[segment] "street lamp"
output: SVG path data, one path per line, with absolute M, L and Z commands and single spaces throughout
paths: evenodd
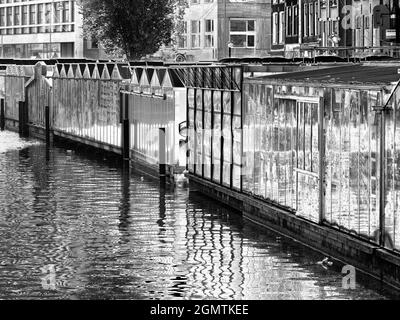
M 229 40 L 228 44 L 229 58 L 231 58 L 232 54 L 232 48 L 234 47 L 234 43 L 230 41 Z

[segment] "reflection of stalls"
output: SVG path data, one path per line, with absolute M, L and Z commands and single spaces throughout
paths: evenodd
M 379 137 L 375 112 L 372 107 L 382 104 L 387 89 L 392 87 L 392 82 L 398 79 L 397 68 L 371 65 L 358 65 L 319 70 L 258 78 L 246 80 L 244 86 L 244 95 L 243 166 L 248 168 L 243 178 L 243 192 L 252 194 L 294 211 L 300 216 L 315 222 L 322 221 L 360 235 L 371 237 L 379 227 Z
M 159 148 L 160 128 L 165 128 L 166 156 L 166 163 L 170 169 L 177 170 L 181 170 L 186 167 L 185 146 L 180 143 L 183 138 L 180 134 L 180 125 L 186 121 L 185 107 L 186 93 L 182 83 L 178 77 L 175 70 L 162 65 L 145 66 L 137 64 L 131 64 L 131 71 L 132 77 L 123 94 L 124 104 L 128 106 L 129 119 L 130 125 L 130 144 L 131 154 L 138 164 L 142 162 L 147 165 L 155 165 L 159 164 L 160 154 Z

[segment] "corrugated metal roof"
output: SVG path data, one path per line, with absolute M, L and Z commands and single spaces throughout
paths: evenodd
M 329 85 L 351 84 L 352 85 L 389 85 L 400 80 L 400 65 L 390 65 L 386 66 L 382 65 L 341 65 L 343 66 L 306 71 L 286 73 L 252 78 L 247 79 L 250 81 L 254 80 L 267 83 L 270 82 L 282 82 L 282 84 L 291 82 L 320 84 Z

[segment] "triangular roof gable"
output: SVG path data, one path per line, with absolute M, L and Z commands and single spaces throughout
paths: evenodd
M 83 74 L 83 78 L 86 79 L 91 79 L 91 76 L 89 66 L 87 63 L 85 66 L 85 70 Z
M 65 70 L 65 66 L 63 63 L 60 73 L 60 78 L 65 78 L 67 77 L 66 68 Z
M 150 84 L 148 77 L 148 76 L 147 72 L 142 72 L 142 75 L 140 79 L 140 85 L 143 86 L 149 86 Z
M 67 77 L 70 78 L 75 78 L 74 70 L 74 66 L 72 65 L 71 64 L 67 73 Z
M 100 79 L 100 76 L 99 71 L 97 65 L 98 64 L 91 64 L 93 65 L 89 65 L 89 70 L 91 70 L 91 78 L 94 79 Z
M 112 74 L 111 75 L 111 79 L 114 80 L 122 80 L 122 79 L 119 69 L 115 63 Z
M 137 70 L 133 70 L 132 74 L 131 81 L 130 81 L 132 85 L 138 85 L 140 84 L 139 81 L 138 75 L 136 71 Z
M 164 79 L 162 85 L 164 87 L 169 88 L 173 88 L 173 84 L 170 74 L 170 70 L 166 70 L 166 75 L 165 73 Z
M 59 78 L 60 76 L 58 65 L 55 65 L 53 68 L 53 78 Z
M 82 74 L 81 70 L 80 65 L 76 64 L 74 70 L 75 70 L 74 75 L 75 73 L 75 78 L 80 79 L 82 78 Z
M 104 67 L 101 75 L 101 79 L 106 80 L 110 80 L 111 78 L 108 65 L 104 65 Z
M 161 82 L 159 77 L 158 72 L 153 72 L 153 75 L 151 81 L 151 86 L 154 87 L 161 87 Z

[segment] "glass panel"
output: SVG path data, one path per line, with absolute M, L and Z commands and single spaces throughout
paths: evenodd
M 213 181 L 220 183 L 221 177 L 221 138 L 222 134 L 221 129 L 222 128 L 221 123 L 222 119 L 221 114 L 221 91 L 213 91 L 213 107 L 214 111 L 213 126 L 213 141 L 212 139 L 213 147 Z
M 211 99 L 211 91 L 205 89 L 204 94 L 204 108 L 205 112 L 204 117 L 204 178 L 211 179 L 211 160 L 212 152 L 211 143 L 212 143 L 211 139 L 212 135 L 211 132 L 212 128 Z
M 253 85 L 244 85 L 244 98 L 243 131 L 243 191 L 253 193 L 254 187 L 254 117 L 255 103 L 252 95 L 253 93 Z
M 202 90 L 197 89 L 199 90 L 196 90 L 196 126 L 195 128 L 196 132 L 196 173 L 199 177 L 203 175 L 203 148 L 204 144 L 203 139 L 203 114 L 202 107 L 203 109 Z
M 399 89 L 397 89 L 390 103 L 394 110 L 386 115 L 386 162 L 385 166 L 387 170 L 385 186 L 386 184 L 385 203 L 385 227 L 384 244 L 386 248 L 400 250 L 399 217 L 400 176 L 399 171 L 400 149 L 400 144 L 398 139 L 400 138 L 400 96 Z
M 231 171 L 232 157 L 232 145 L 231 120 L 231 116 L 229 115 L 224 114 L 223 117 L 223 139 L 224 143 L 223 148 L 223 161 L 224 159 L 223 168 L 223 184 L 227 186 L 230 186 Z

